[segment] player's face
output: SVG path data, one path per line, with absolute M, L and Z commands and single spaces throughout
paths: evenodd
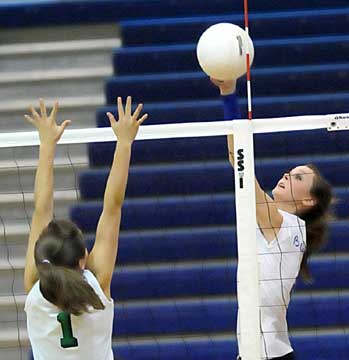
M 306 166 L 299 166 L 284 174 L 277 184 L 273 191 L 274 200 L 279 201 L 295 201 L 299 203 L 312 199 L 310 192 L 314 181 L 315 175 L 312 169 Z

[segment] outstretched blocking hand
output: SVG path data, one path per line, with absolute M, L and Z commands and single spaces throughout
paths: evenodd
M 118 109 L 118 122 L 115 118 L 112 113 L 108 112 L 107 115 L 109 119 L 112 128 L 117 138 L 118 142 L 123 142 L 132 143 L 136 136 L 140 125 L 145 121 L 148 116 L 148 114 L 143 115 L 139 120 L 139 118 L 143 105 L 139 104 L 133 114 L 131 113 L 132 105 L 132 98 L 128 95 L 125 108 L 123 106 L 121 97 L 118 97 L 117 101 Z
M 43 98 L 39 100 L 40 110 L 40 115 L 31 104 L 29 107 L 32 116 L 26 115 L 25 114 L 25 118 L 37 128 L 39 133 L 39 136 L 41 144 L 56 144 L 61 137 L 65 129 L 71 122 L 70 120 L 66 120 L 61 124 L 57 126 L 56 119 L 58 108 L 58 102 L 55 102 L 51 112 L 48 116 L 46 108 Z
M 56 117 L 58 109 L 58 104 L 56 101 L 51 112 L 48 116 L 47 111 L 43 100 L 39 99 L 40 109 L 38 113 L 32 105 L 29 106 L 30 116 L 25 114 L 25 118 L 38 129 L 40 141 L 40 146 L 38 166 L 36 171 L 34 193 L 34 208 L 30 230 L 24 275 L 24 284 L 26 292 L 29 293 L 35 283 L 38 279 L 38 272 L 36 266 L 34 254 L 35 252 L 35 245 L 41 233 L 53 218 L 53 205 L 54 173 L 53 168 L 55 153 L 55 147 L 63 133 L 70 120 L 65 120 L 61 125 L 57 125 L 56 121 Z
M 218 80 L 211 77 L 210 78 L 211 82 L 215 85 L 220 89 L 220 93 L 223 97 L 225 95 L 229 95 L 235 92 L 236 88 L 236 81 L 235 79 L 222 81 L 223 80 Z

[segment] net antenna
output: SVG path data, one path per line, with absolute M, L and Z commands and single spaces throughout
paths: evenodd
M 266 119 L 223 121 L 157 125 L 144 125 L 140 127 L 136 140 L 196 137 L 204 137 L 234 134 L 235 182 L 236 214 L 238 249 L 238 294 L 240 333 L 241 337 L 240 354 L 244 360 L 252 360 L 261 359 L 261 352 L 262 346 L 261 342 L 258 259 L 256 240 L 256 230 L 257 224 L 256 219 L 254 157 L 253 135 L 260 133 L 272 133 L 277 132 L 322 129 L 327 129 L 328 131 L 349 130 L 349 114 L 313 115 L 315 116 L 300 116 Z M 115 141 L 114 131 L 110 128 L 91 128 L 65 131 L 58 144 L 70 144 Z M 38 133 L 35 131 L 31 132 L 0 133 L 0 148 L 13 147 L 34 146 L 40 144 Z
M 251 74 L 250 70 L 251 66 L 250 57 L 250 53 L 249 46 L 246 46 L 246 67 L 247 73 L 246 71 L 247 91 L 247 95 L 248 115 L 248 119 L 252 121 L 252 101 L 251 80 Z M 248 0 L 244 0 L 244 13 L 245 31 L 247 35 L 248 37 L 249 35 L 249 27 L 248 6 Z

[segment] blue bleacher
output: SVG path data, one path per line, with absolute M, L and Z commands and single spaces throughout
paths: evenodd
M 233 177 L 233 171 L 230 165 L 225 161 L 213 162 L 199 162 L 195 164 L 179 164 L 144 166 L 138 166 L 131 169 L 128 184 L 127 193 L 128 197 L 139 197 L 181 195 L 187 195 L 200 193 L 219 192 L 228 192 L 233 191 L 234 182 Z M 272 189 L 276 184 L 280 177 L 291 168 L 297 166 L 301 163 L 312 163 L 316 165 L 324 176 L 335 186 L 345 186 L 349 181 L 349 156 L 343 155 L 337 158 L 331 156 L 318 158 L 310 157 L 297 158 L 289 162 L 285 165 L 284 159 L 263 160 L 256 163 L 256 173 L 261 183 L 267 189 Z M 99 170 L 83 171 L 80 176 L 80 186 L 82 190 L 81 195 L 87 200 L 99 199 L 103 196 L 106 182 L 109 171 L 107 169 Z M 342 177 L 338 177 L 338 171 L 343 171 Z M 282 149 L 287 155 L 287 145 Z M 221 175 L 217 179 L 217 174 Z M 279 152 L 280 156 L 284 154 Z M 171 159 L 170 153 L 168 158 Z M 326 143 L 321 146 L 326 146 Z
M 224 225 L 233 225 L 235 218 L 234 195 L 227 193 L 218 193 L 220 194 L 196 195 L 184 195 L 161 197 L 140 198 L 125 201 L 123 208 L 123 230 L 140 230 L 145 229 L 150 230 L 156 228 L 163 229 L 179 227 Z M 72 220 L 85 231 L 95 231 L 102 209 L 102 201 L 95 201 L 78 204 L 71 207 L 70 214 Z M 349 189 L 345 188 L 337 188 L 335 194 L 339 200 L 335 207 L 336 215 L 340 218 L 345 218 L 349 212 L 349 204 L 346 200 L 349 195 Z
M 132 19 L 148 19 L 178 16 L 216 15 L 228 14 L 235 12 L 241 13 L 243 9 L 243 3 L 224 0 L 218 0 L 203 2 L 199 2 L 195 0 L 95 0 L 50 0 L 14 1 L 8 0 L 0 3 L 0 21 L 1 27 L 6 27 L 10 28 L 59 24 L 94 23 L 99 23 Z M 300 2 L 292 3 L 273 0 L 271 1 L 256 1 L 250 5 L 250 11 L 275 11 L 275 9 L 281 10 L 308 9 L 334 8 L 348 5 L 346 0 L 307 0 L 306 3 Z
M 227 160 L 225 139 L 221 137 L 162 140 L 135 142 L 126 200 L 124 204 L 117 264 L 112 284 L 112 295 L 116 299 L 113 350 L 117 359 L 138 360 L 232 360 L 237 352 L 235 334 L 236 312 L 236 235 L 233 173 Z M 106 105 L 97 110 L 97 127 L 108 126 L 107 111 L 115 112 L 115 97 L 132 95 L 136 101 L 144 102 L 149 124 L 200 122 L 223 119 L 222 106 L 217 91 L 198 67 L 195 56 L 195 45 L 201 33 L 211 24 L 224 21 L 243 24 L 242 3 L 229 0 L 202 1 L 192 0 L 123 0 L 53 1 L 0 3 L 0 27 L 10 27 L 118 21 L 124 46 L 115 50 L 112 59 L 115 72 L 105 83 Z M 349 112 L 349 63 L 348 0 L 266 1 L 258 0 L 250 3 L 250 33 L 254 41 L 256 54 L 252 77 L 254 118 Z M 332 184 L 338 201 L 334 205 L 336 218 L 330 223 L 329 241 L 323 250 L 309 262 L 315 280 L 310 285 L 298 280 L 291 302 L 288 316 L 291 338 L 297 357 L 302 360 L 349 359 L 349 338 L 345 332 L 349 324 L 348 312 L 349 244 L 347 240 L 349 208 L 349 141 L 345 132 L 329 133 L 322 131 L 255 135 L 256 173 L 264 188 L 270 191 L 280 176 L 291 167 L 308 162 L 315 163 Z M 70 215 L 86 234 L 88 249 L 93 246 L 94 234 L 102 206 L 102 196 L 115 145 L 111 143 L 88 144 L 88 153 L 92 169 L 80 173 L 79 182 L 82 200 L 71 208 Z M 243 116 L 246 116 L 245 80 L 241 79 L 238 91 Z
M 208 296 L 226 296 L 237 295 L 235 286 L 237 265 L 235 261 L 223 260 L 209 263 L 196 262 L 181 264 L 174 262 L 155 265 L 140 263 L 133 265 L 124 266 L 117 270 L 113 279 L 113 295 L 120 301 L 164 298 L 167 299 L 172 298 Z M 307 284 L 300 280 L 297 283 L 296 290 L 335 291 L 339 288 L 348 290 L 349 259 L 337 259 L 331 255 L 325 255 L 311 260 L 310 268 L 314 278 L 311 284 Z M 210 250 L 217 253 L 212 240 L 206 253 Z M 187 260 L 185 256 L 180 258 L 178 248 L 176 261 Z M 303 326 L 296 321 L 301 321 L 294 318 L 294 325 L 298 327 Z M 236 241 L 229 240 L 231 246 L 236 245 Z M 221 245 L 222 241 L 218 237 L 217 244 Z M 200 251 L 200 256 L 205 256 L 204 251 Z M 145 248 L 141 244 L 141 249 Z
M 267 118 L 285 116 L 283 115 L 293 116 L 301 114 L 307 115 L 308 114 L 341 113 L 346 108 L 349 101 L 349 92 L 342 92 L 340 93 L 325 93 L 313 95 L 310 94 L 304 95 L 271 96 L 267 97 L 254 97 L 253 102 L 253 111 L 256 118 Z M 150 113 L 149 123 L 154 124 L 158 124 L 178 122 L 199 122 L 217 120 L 222 119 L 223 115 L 222 103 L 219 99 L 204 100 L 159 102 L 155 103 L 148 103 L 144 104 L 144 111 Z M 117 114 L 115 106 L 109 105 L 97 109 L 97 123 L 98 127 L 111 126 L 106 115 L 107 111 Z M 104 155 L 106 151 L 105 144 L 89 145 L 90 159 L 94 165 L 99 165 L 103 162 L 98 154 L 100 145 Z M 240 101 L 243 116 L 246 117 L 247 100 L 242 97 Z M 147 147 L 152 146 L 152 142 L 147 142 Z M 182 144 L 182 146 L 189 146 L 192 144 Z M 147 156 L 142 159 L 146 161 L 149 156 Z M 210 140 L 204 139 L 200 141 L 208 141 Z M 143 149 L 142 153 L 147 150 Z M 136 157 L 141 155 L 135 154 Z
M 141 265 L 150 266 L 154 263 L 162 264 L 169 262 L 187 261 L 214 260 L 234 259 L 237 257 L 236 236 L 236 230 L 234 226 L 205 226 L 203 227 L 177 229 L 143 230 L 122 232 L 120 237 L 119 252 L 117 262 L 119 266 L 128 265 Z M 346 220 L 337 220 L 330 224 L 329 239 L 323 250 L 327 254 L 336 252 L 341 253 L 349 252 L 349 243 L 347 240 L 346 232 L 348 224 Z M 93 247 L 94 238 L 94 234 L 88 234 L 86 240 L 89 251 Z M 322 281 L 322 277 L 313 279 L 315 282 Z M 161 259 L 159 259 L 158 253 L 161 253 Z M 302 282 L 298 285 L 302 287 Z
M 108 104 L 115 103 L 115 97 L 120 96 L 125 97 L 130 94 L 136 101 L 153 102 L 177 100 L 189 100 L 217 98 L 217 91 L 210 83 L 202 72 L 187 72 L 183 73 L 174 73 L 118 76 L 110 78 L 106 84 L 106 94 Z M 346 83 L 349 81 L 349 76 L 347 71 L 349 64 L 344 62 L 340 64 L 331 64 L 273 67 L 256 69 L 252 70 L 253 82 L 253 91 L 256 96 L 272 96 L 276 94 L 280 95 L 318 93 L 335 91 L 336 92 L 343 92 L 347 91 Z M 246 94 L 245 83 L 240 82 L 241 85 L 238 92 L 242 94 Z
M 309 65 L 320 64 L 325 62 L 338 63 L 346 61 L 349 50 L 349 36 L 345 35 L 335 35 L 331 36 L 325 36 L 278 39 L 258 40 L 254 42 L 254 46 L 256 54 L 255 59 L 253 63 L 256 68 L 280 66 L 299 65 Z M 124 75 L 133 74 L 138 74 L 194 71 L 199 70 L 199 66 L 196 56 L 196 44 L 166 45 L 161 44 L 156 46 L 141 46 L 125 48 L 121 48 L 114 51 L 114 68 L 116 73 Z M 327 51 L 330 46 L 331 51 Z M 143 61 L 146 57 L 147 61 Z
M 315 10 L 312 8 L 305 10 L 294 10 L 300 3 L 292 3 L 293 10 L 285 11 L 277 11 L 282 6 L 287 3 L 279 3 L 275 8 L 266 12 L 260 11 L 250 13 L 249 19 L 250 25 L 250 30 L 252 38 L 264 39 L 292 37 L 296 40 L 300 37 L 319 35 L 323 35 L 326 28 L 325 35 L 345 34 L 347 30 L 346 24 L 349 12 L 349 8 L 345 7 L 341 8 L 328 8 L 329 4 L 324 8 Z M 154 19 L 128 20 L 124 20 L 120 22 L 124 46 L 136 51 L 135 46 L 155 45 L 186 44 L 198 39 L 205 29 L 214 24 L 221 22 L 230 22 L 243 27 L 244 18 L 241 10 L 232 14 L 233 8 L 228 14 L 220 15 L 216 11 L 214 15 L 206 16 L 202 16 L 198 15 L 190 17 L 174 17 Z M 331 5 L 340 6 L 335 0 Z M 263 5 L 269 6 L 270 2 L 264 2 Z M 257 1 L 249 5 L 255 6 Z M 349 4 L 343 3 L 344 7 Z M 257 3 L 262 4 L 262 0 Z M 288 21 L 291 17 L 293 21 Z
M 183 334 L 202 332 L 203 333 L 233 333 L 236 325 L 237 315 L 237 300 L 228 298 L 202 299 L 198 298 L 194 300 L 183 300 L 155 302 L 142 302 L 130 304 L 122 304 L 116 306 L 115 317 L 118 321 L 114 323 L 114 332 L 121 337 L 133 335 L 143 336 Z M 319 297 L 313 296 L 312 294 L 295 296 L 288 310 L 288 319 L 290 327 L 297 326 L 304 329 L 318 327 L 347 326 L 349 322 L 349 296 L 335 293 L 334 295 L 326 295 Z
M 196 359 L 205 360 L 217 359 L 222 360 L 232 360 L 231 354 L 237 353 L 237 346 L 235 338 L 230 335 L 222 336 L 218 338 L 207 335 L 200 338 L 177 337 L 155 342 L 145 341 L 135 341 L 118 343 L 114 343 L 114 352 L 119 360 L 152 360 L 155 358 L 159 360 L 177 360 L 188 359 L 192 360 Z M 328 360 L 334 353 L 337 360 L 347 360 L 349 354 L 347 342 L 347 336 L 345 331 L 338 332 L 323 334 L 319 333 L 315 339 L 307 333 L 301 336 L 291 336 L 291 341 L 294 347 L 296 353 L 302 355 L 302 360 Z

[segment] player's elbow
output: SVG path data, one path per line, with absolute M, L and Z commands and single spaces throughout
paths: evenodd
M 104 197 L 103 207 L 103 211 L 105 212 L 114 213 L 122 208 L 124 201 L 124 197 L 116 197 L 112 199 Z
M 113 204 L 104 204 L 102 213 L 101 218 L 102 218 L 106 221 L 114 221 L 115 217 L 117 216 L 121 216 L 122 204 L 123 203 L 117 203 Z

